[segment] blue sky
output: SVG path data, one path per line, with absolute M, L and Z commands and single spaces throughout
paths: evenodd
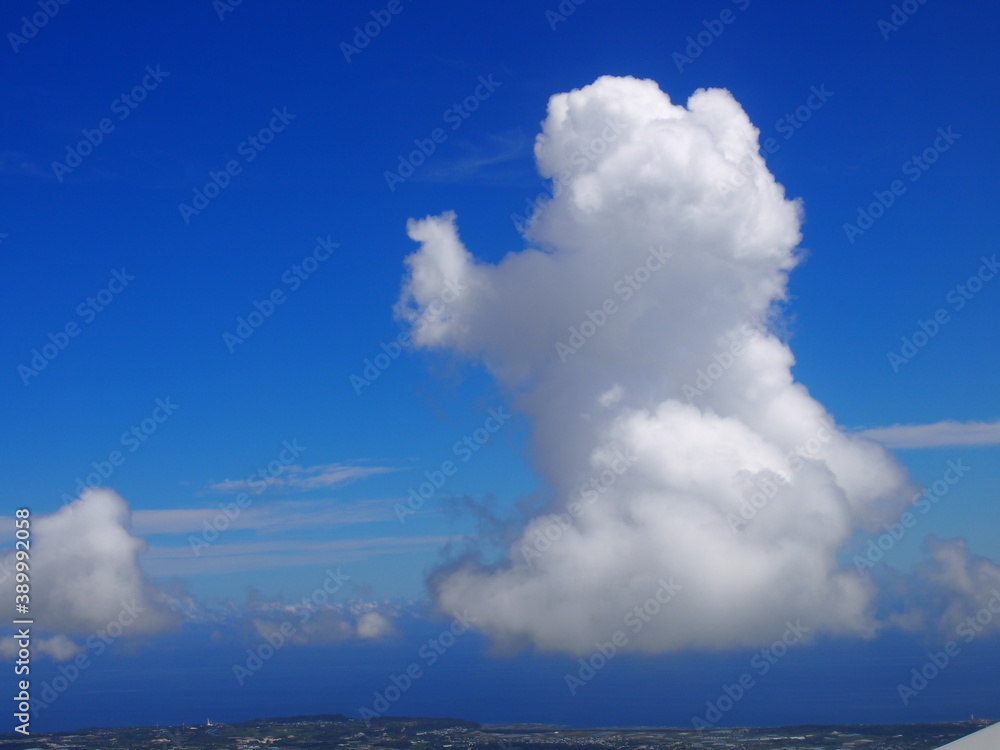
M 227 9 L 206 0 L 162 7 L 62 5 L 30 39 L 21 26 L 44 5 L 18 1 L 3 15 L 3 93 L 9 109 L 0 146 L 0 247 L 6 260 L 3 339 L 7 429 L 0 439 L 10 467 L 6 533 L 16 507 L 30 507 L 36 519 L 57 511 L 85 477 L 106 463 L 103 482 L 129 503 L 133 534 L 149 543 L 138 562 L 153 587 L 194 608 L 168 634 L 143 636 L 99 665 L 124 676 L 159 674 L 170 653 L 208 649 L 212 631 L 223 641 L 218 715 L 237 717 L 248 692 L 232 681 L 231 655 L 257 643 L 249 623 L 255 599 L 295 601 L 320 587 L 328 569 L 342 568 L 351 579 L 334 597 L 352 628 L 371 610 L 394 622 L 363 646 L 374 666 L 347 689 L 301 698 L 312 710 L 354 712 L 448 620 L 432 619 L 426 577 L 470 542 L 494 561 L 555 492 L 530 412 L 476 354 L 410 346 L 359 393 L 351 381 L 409 326 L 392 313 L 407 280 L 407 220 L 454 210 L 465 246 L 484 264 L 530 246 L 510 218 L 546 189 L 531 152 L 550 98 L 609 75 L 651 79 L 678 105 L 700 88 L 727 88 L 772 148 L 765 166 L 803 208 L 799 265 L 790 275 L 783 327 L 796 360 L 791 373 L 847 432 L 904 425 L 985 423 L 981 430 L 930 428 L 894 452 L 916 483 L 933 484 L 955 460 L 973 467 L 883 560 L 904 575 L 923 564 L 925 537 L 965 538 L 969 555 L 1000 561 L 996 540 L 1000 400 L 994 385 L 1000 281 L 968 282 L 994 258 L 997 99 L 989 94 L 997 61 L 994 8 L 916 2 L 904 25 L 888 28 L 894 5 L 850 2 L 819 8 L 788 2 L 600 3 L 421 4 L 307 3 L 290 9 L 245 2 Z M 811 674 L 831 685 L 838 659 L 860 665 L 866 648 L 899 655 L 879 695 L 832 712 L 820 699 L 787 713 L 787 721 L 958 718 L 997 700 L 944 678 L 910 706 L 899 705 L 894 677 L 921 663 L 923 640 L 941 640 L 930 627 L 883 636 L 856 653 L 835 638 L 813 642 L 798 678 L 778 676 L 776 692 Z M 507 687 L 573 667 L 566 654 L 492 656 L 490 638 L 476 633 L 434 687 L 407 695 L 399 711 L 463 714 L 470 718 L 546 720 L 535 708 L 493 695 L 460 703 L 478 669 Z M 709 701 L 753 651 L 627 656 L 596 683 L 623 685 L 632 702 L 606 723 L 689 723 L 693 708 L 663 713 L 643 696 L 645 687 L 704 669 L 717 676 L 697 696 Z M 282 650 L 255 682 L 277 689 L 297 675 L 291 665 L 319 659 L 341 664 L 352 642 L 318 639 Z M 91 721 L 111 680 L 92 669 L 38 724 L 68 727 Z M 458 470 L 403 524 L 394 509 L 449 459 Z M 236 520 L 200 555 L 190 540 L 244 491 L 248 499 Z M 942 308 L 937 333 L 905 364 L 888 358 Z M 861 234 L 844 229 L 896 182 L 892 205 Z M 434 150 L 403 182 L 388 186 L 386 176 L 421 143 Z M 583 723 L 590 704 L 559 694 L 551 720 Z M 265 486 L 245 484 L 254 472 L 281 458 L 289 443 L 302 447 Z M 359 25 L 391 19 L 363 49 L 344 57 Z M 195 215 L 182 209 L 214 176 L 225 186 Z M 256 308 L 272 311 L 239 345 L 227 338 Z M 846 566 L 872 534 L 861 531 L 842 552 Z M 121 722 L 151 720 L 136 704 L 113 718 Z M 506 522 L 481 522 L 469 504 L 491 509 Z M 454 445 L 468 437 L 480 448 L 465 461 Z M 486 434 L 491 408 L 513 415 Z M 997 665 L 996 644 L 978 643 L 990 665 Z M 745 711 L 731 720 L 752 724 L 767 714 Z M 57 668 L 39 655 L 43 675 Z M 162 720 L 188 716 L 180 706 Z

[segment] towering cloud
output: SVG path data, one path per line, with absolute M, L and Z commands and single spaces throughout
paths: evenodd
M 726 90 L 698 90 L 684 107 L 673 103 L 651 80 L 603 77 L 590 86 L 553 97 L 534 150 L 541 176 L 553 180 L 554 198 L 536 212 L 524 231 L 532 248 L 510 253 L 495 265 L 477 261 L 461 242 L 453 213 L 410 222 L 408 232 L 421 248 L 407 259 L 408 274 L 396 312 L 413 326 L 414 343 L 483 362 L 532 422 L 534 463 L 551 494 L 550 506 L 527 526 L 501 566 L 465 559 L 437 572 L 431 583 L 439 606 L 448 611 L 470 610 L 499 644 L 583 653 L 621 627 L 625 615 L 654 596 L 665 582 L 680 589 L 630 640 L 628 648 L 649 651 L 770 644 L 796 616 L 815 633 L 873 633 L 871 582 L 838 563 L 837 552 L 853 532 L 893 519 L 915 493 L 901 467 L 877 443 L 838 431 L 829 415 L 792 376 L 793 354 L 774 332 L 776 308 L 786 297 L 787 275 L 797 262 L 801 206 L 786 198 L 759 154 L 758 131 Z M 439 301 L 455 288 L 463 290 L 445 306 Z

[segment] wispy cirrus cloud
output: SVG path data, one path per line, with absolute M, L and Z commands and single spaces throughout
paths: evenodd
M 961 422 L 946 420 L 930 424 L 920 425 L 895 425 L 888 427 L 866 429 L 859 434 L 893 449 L 919 449 L 956 446 L 981 446 L 1000 445 L 1000 420 L 989 422 Z
M 287 539 L 276 539 L 272 541 L 258 541 L 215 543 L 200 550 L 199 556 L 195 557 L 188 546 L 151 546 L 143 560 L 143 569 L 151 576 L 180 576 L 185 577 L 265 570 L 272 570 L 279 567 L 314 566 L 329 561 L 334 554 L 338 562 L 347 563 L 376 556 L 405 553 L 415 548 L 436 549 L 450 542 L 457 541 L 457 537 L 443 536 L 422 536 L 418 537 L 383 537 L 359 539 L 317 540 Z
M 382 521 L 394 518 L 387 502 L 381 499 L 369 499 L 348 503 L 322 499 L 314 500 L 273 502 L 254 505 L 242 510 L 238 517 L 232 519 L 230 529 L 252 531 L 263 534 L 304 528 L 317 529 Z M 218 514 L 218 507 L 137 510 L 132 513 L 132 529 L 139 535 L 196 533 L 203 530 L 205 524 Z
M 233 480 L 229 479 L 209 484 L 209 489 L 218 492 L 259 492 L 263 489 L 279 488 L 288 491 L 298 491 L 302 492 L 329 488 L 367 477 L 398 470 L 394 467 L 375 466 L 335 463 L 329 463 L 310 466 L 291 465 L 275 476 L 253 475 L 245 479 Z
M 414 177 L 426 182 L 460 184 L 472 182 L 493 184 L 508 181 L 512 176 L 505 171 L 498 171 L 497 168 L 515 161 L 531 151 L 532 141 L 521 131 L 511 131 L 487 137 L 490 142 L 486 145 L 464 143 L 456 144 L 464 153 L 460 156 L 447 160 L 442 160 L 437 167 Z

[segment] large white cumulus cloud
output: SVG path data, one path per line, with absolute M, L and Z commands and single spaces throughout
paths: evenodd
M 816 632 L 872 634 L 872 584 L 837 562 L 837 551 L 858 527 L 873 530 L 896 515 L 915 492 L 901 468 L 878 444 L 837 431 L 825 410 L 791 374 L 794 357 L 786 344 L 758 324 L 786 297 L 787 273 L 796 265 L 801 211 L 772 177 L 759 154 L 757 130 L 731 95 L 725 90 L 699 90 L 681 107 L 650 81 L 605 76 L 588 87 L 552 97 L 534 152 L 541 172 L 561 187 L 525 230 L 534 248 L 510 253 L 495 265 L 478 262 L 460 242 L 453 213 L 409 223 L 409 235 L 421 248 L 407 259 L 408 276 L 396 311 L 413 324 L 415 344 L 482 360 L 532 422 L 535 466 L 553 493 L 551 507 L 527 527 L 503 565 L 489 567 L 467 560 L 440 571 L 432 580 L 437 603 L 448 611 L 474 611 L 480 627 L 501 643 L 585 653 L 622 626 L 623 617 L 672 577 L 682 591 L 629 641 L 629 648 L 652 651 L 762 644 L 780 636 L 789 618 L 799 617 Z M 631 464 L 599 493 L 581 490 L 615 460 Z M 774 495 L 745 523 L 734 524 L 748 496 L 765 487 Z M 573 520 L 541 554 L 540 534 L 569 509 Z M 751 176 L 739 189 L 725 189 L 741 165 Z M 443 309 L 437 301 L 456 288 L 464 290 Z

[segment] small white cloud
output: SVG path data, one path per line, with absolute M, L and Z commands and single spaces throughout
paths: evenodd
M 599 398 L 600 405 L 607 408 L 616 404 L 621 400 L 624 393 L 623 389 L 617 384 L 610 389 L 602 394 Z
M 254 619 L 253 624 L 257 634 L 265 638 L 274 638 L 280 633 L 283 623 L 285 627 L 284 636 L 288 642 L 297 645 L 318 645 L 335 643 L 351 639 L 354 635 L 354 631 L 341 612 L 331 609 L 314 612 L 307 621 L 301 622 L 297 617 L 284 620 L 274 620 Z
M 31 641 L 31 649 L 34 654 L 45 654 L 57 662 L 67 661 L 83 651 L 83 647 L 63 635 L 57 635 L 51 638 L 39 637 L 33 637 Z M 18 646 L 12 638 L 3 638 L 0 642 L 0 658 L 12 660 L 17 656 Z
M 364 639 L 378 639 L 391 635 L 396 631 L 391 622 L 387 617 L 377 612 L 372 611 L 362 614 L 359 618 L 357 624 L 357 636 Z
M 280 632 L 286 642 L 297 645 L 321 645 L 356 639 L 379 639 L 396 633 L 392 620 L 393 614 L 383 609 L 375 602 L 352 601 L 348 602 L 331 601 L 318 603 L 304 599 L 298 602 L 285 602 L 281 600 L 256 600 L 248 602 L 250 621 L 258 636 L 275 639 Z
M 931 557 L 931 562 L 920 569 L 919 576 L 930 589 L 932 614 L 938 616 L 941 629 L 953 636 L 976 637 L 982 633 L 1000 633 L 1000 567 L 988 558 L 972 555 L 964 539 L 942 540 L 932 537 L 927 542 Z

